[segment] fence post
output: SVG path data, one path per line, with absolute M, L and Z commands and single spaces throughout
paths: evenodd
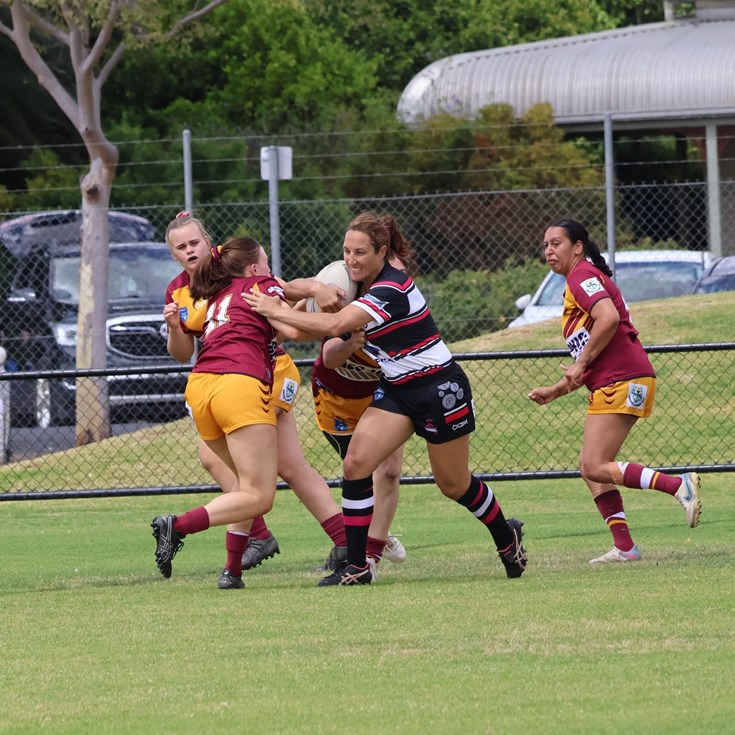
M 9 461 L 10 455 L 10 448 L 9 444 L 10 432 L 10 381 L 0 381 L 0 463 L 5 463 Z M 4 348 L 0 346 L 0 373 L 5 372 L 5 367 L 7 356 L 7 352 Z
M 274 275 L 281 276 L 280 228 L 279 219 L 279 201 L 278 180 L 290 180 L 292 176 L 292 148 L 283 146 L 269 146 L 260 148 L 261 160 L 261 178 L 269 181 L 269 200 L 271 243 L 271 269 Z

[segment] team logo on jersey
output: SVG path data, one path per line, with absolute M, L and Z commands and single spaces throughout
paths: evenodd
M 298 390 L 298 384 L 291 379 L 285 378 L 281 392 L 280 399 L 289 404 L 293 403 Z
M 380 310 L 384 310 L 388 303 L 388 302 L 381 300 L 377 298 L 372 294 L 369 293 L 360 298 L 365 301 L 366 301 L 375 306 Z
M 631 408 L 640 409 L 645 403 L 647 391 L 647 386 L 635 383 L 630 383 L 628 387 L 628 393 L 626 402 L 626 406 Z
M 587 295 L 591 296 L 599 292 L 604 290 L 604 288 L 600 281 L 596 277 L 592 277 L 580 283 L 581 288 L 584 290 Z
M 183 306 L 179 308 L 180 321 L 184 323 L 188 320 L 189 313 L 188 312 L 188 307 Z
M 283 289 L 279 286 L 269 286 L 267 289 L 267 293 L 270 295 L 276 295 L 283 296 L 285 299 L 285 294 Z

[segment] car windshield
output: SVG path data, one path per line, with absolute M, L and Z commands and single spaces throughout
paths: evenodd
M 172 258 L 167 247 L 155 248 L 133 248 L 129 249 L 114 249 L 110 251 L 109 267 L 108 300 L 112 302 L 131 299 L 139 299 L 149 301 L 163 301 L 167 285 L 182 269 Z M 75 305 L 79 303 L 79 280 L 81 257 L 78 255 L 66 257 L 53 257 L 50 266 L 50 285 L 51 293 L 56 300 Z
M 627 302 L 635 302 L 690 294 L 703 269 L 702 265 L 696 262 L 672 262 L 659 261 L 655 262 L 617 263 L 615 280 Z M 566 281 L 560 274 L 552 274 L 543 289 L 536 304 L 540 306 L 562 306 Z

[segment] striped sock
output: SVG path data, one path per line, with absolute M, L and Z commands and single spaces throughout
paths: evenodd
M 622 483 L 626 488 L 641 489 L 653 489 L 667 494 L 674 495 L 679 488 L 682 481 L 680 477 L 668 475 L 651 469 L 639 464 L 623 462 L 617 462 L 616 465 L 623 478 Z
M 513 535 L 508 526 L 500 506 L 491 489 L 483 482 L 473 475 L 466 493 L 456 501 L 465 507 L 486 526 L 493 538 L 499 551 L 506 550 L 513 542 Z
M 374 503 L 373 494 L 372 476 L 357 480 L 342 480 L 342 506 L 347 546 L 347 555 L 348 563 L 361 567 L 366 566 L 366 548 L 369 525 L 372 519 Z
M 629 529 L 624 510 L 622 497 L 617 489 L 612 489 L 594 498 L 597 508 L 607 525 L 613 537 L 614 544 L 620 551 L 628 551 L 633 548 L 634 544 Z

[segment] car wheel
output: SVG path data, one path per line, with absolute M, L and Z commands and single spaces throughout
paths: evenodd
M 41 428 L 49 428 L 52 424 L 52 405 L 51 384 L 48 379 L 39 379 L 36 381 L 35 402 L 35 414 L 37 426 Z

